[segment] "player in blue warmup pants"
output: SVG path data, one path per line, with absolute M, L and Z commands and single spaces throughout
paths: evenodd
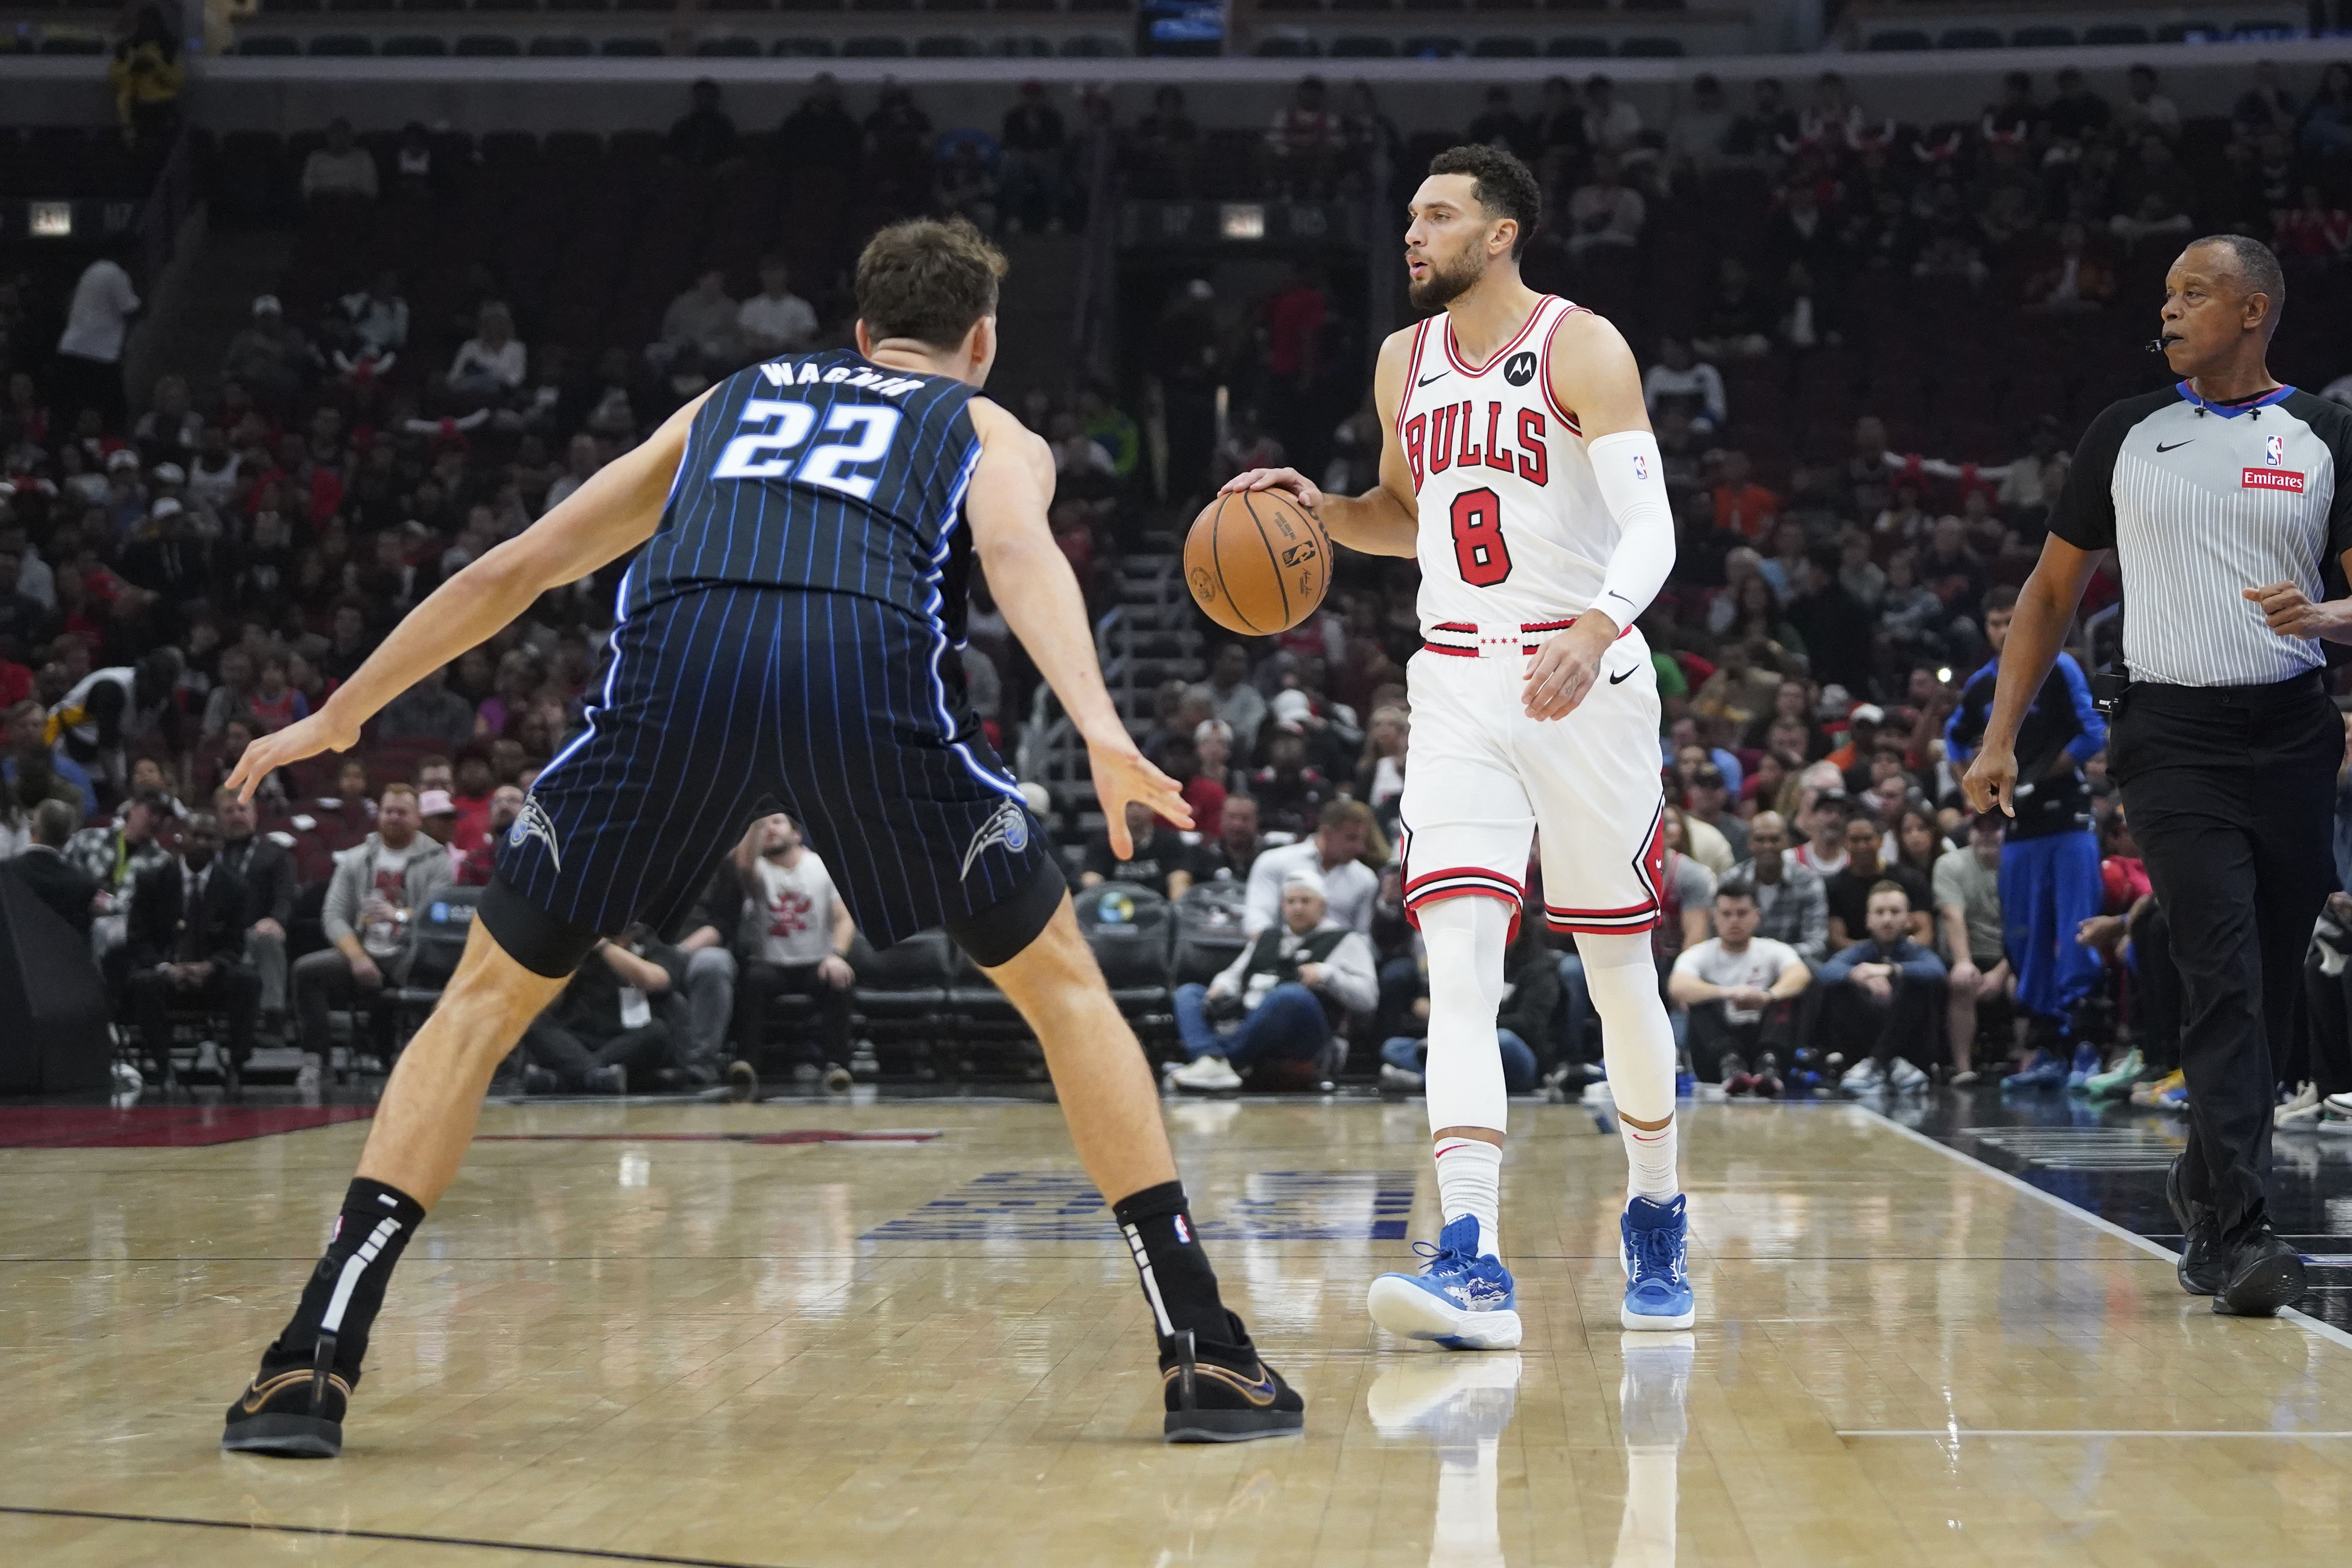
M 2007 952 L 2016 971 L 2018 1001 L 2032 1022 L 2034 1050 L 2021 1070 L 2003 1079 L 2005 1089 L 2042 1089 L 2089 1079 L 2101 1066 L 2095 1045 L 2074 1038 L 2074 1010 L 2096 984 L 2101 970 L 2099 955 L 2074 940 L 2081 922 L 2100 913 L 2102 896 L 2100 860 L 2082 767 L 2106 744 L 2107 729 L 2079 663 L 2062 652 L 2024 718 L 2016 750 L 2021 763 L 2014 820 L 2007 829 L 1999 874 Z M 1994 657 L 1968 679 L 1944 734 L 1954 769 L 1963 768 L 1982 739 L 1996 689 L 2000 661 L 2018 594 L 2004 584 L 1986 595 L 1983 624 Z

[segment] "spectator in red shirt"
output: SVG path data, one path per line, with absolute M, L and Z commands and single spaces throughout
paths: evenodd
M 498 843 L 521 813 L 526 793 L 516 784 L 499 785 L 489 796 L 488 816 L 479 829 L 468 829 L 462 809 L 452 840 L 452 847 L 463 856 L 457 868 L 457 881 L 463 886 L 488 886 L 494 869 Z
M 1720 482 L 1712 489 L 1717 530 L 1736 534 L 1753 542 L 1768 538 L 1777 521 L 1780 500 L 1775 493 L 1752 480 L 1750 460 L 1745 452 L 1734 448 L 1723 454 Z

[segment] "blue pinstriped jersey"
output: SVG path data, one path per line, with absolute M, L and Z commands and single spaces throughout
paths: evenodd
M 626 575 L 623 613 L 715 585 L 738 585 L 848 594 L 883 602 L 943 626 L 951 641 L 961 640 L 971 538 L 961 523 L 963 496 L 982 447 L 966 407 L 975 391 L 954 378 L 894 371 L 845 350 L 782 357 L 730 375 L 697 413 L 659 527 Z

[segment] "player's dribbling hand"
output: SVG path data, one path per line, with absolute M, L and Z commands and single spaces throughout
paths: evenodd
M 1220 493 L 1234 493 L 1245 490 L 1261 490 L 1278 488 L 1290 491 L 1303 508 L 1313 513 L 1320 505 L 1324 496 L 1315 483 L 1293 468 L 1249 469 L 1236 475 L 1222 485 Z
M 1192 810 L 1181 795 L 1181 785 L 1143 757 L 1131 740 L 1123 735 L 1105 742 L 1088 742 L 1089 759 L 1099 807 L 1105 813 L 1111 848 L 1119 860 L 1132 858 L 1134 846 L 1126 820 L 1126 804 L 1135 801 L 1183 830 L 1194 826 Z
M 1563 718 L 1580 705 L 1597 679 L 1601 658 L 1619 631 L 1606 616 L 1588 613 L 1573 626 L 1545 641 L 1529 668 L 1522 691 L 1526 716 L 1539 721 Z
M 1982 813 L 1997 808 L 2014 818 L 2013 792 L 2019 769 L 2012 750 L 1989 744 L 1982 748 L 1961 779 L 1961 788 L 1972 812 Z
M 270 734 L 257 738 L 247 745 L 225 784 L 239 791 L 239 800 L 250 802 L 261 781 L 273 770 L 325 752 L 348 750 L 359 739 L 359 727 L 336 718 L 332 701 L 316 712 Z

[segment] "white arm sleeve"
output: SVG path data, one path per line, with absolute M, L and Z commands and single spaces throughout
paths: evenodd
M 1664 584 L 1676 558 L 1674 521 L 1664 481 L 1662 457 L 1654 436 L 1647 431 L 1622 431 L 1594 438 L 1586 445 L 1602 499 L 1622 532 L 1606 571 L 1601 593 L 1591 606 L 1623 626 L 1631 626 L 1648 606 Z

